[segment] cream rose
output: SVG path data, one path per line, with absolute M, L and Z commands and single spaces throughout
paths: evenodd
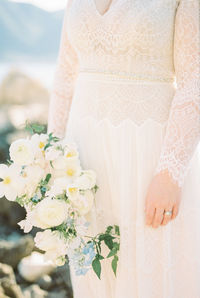
M 48 197 L 48 198 L 43 199 L 40 203 L 37 204 L 35 211 L 35 226 L 44 229 L 57 226 L 61 224 L 67 219 L 68 213 L 68 207 L 67 203 L 61 200 L 56 199 L 52 199 Z
M 78 187 L 83 190 L 86 189 L 90 189 L 94 187 L 96 183 L 96 173 L 92 170 L 83 170 L 82 173 L 82 175 L 77 178 L 75 182 L 77 186 Z
M 30 140 L 26 139 L 20 139 L 15 141 L 11 144 L 11 145 L 9 149 L 10 157 L 13 162 L 19 165 L 28 165 L 34 162 L 34 153 Z
M 73 206 L 77 209 L 80 214 L 80 215 L 84 215 L 88 213 L 91 209 L 93 205 L 94 199 L 94 195 L 92 191 L 90 190 L 85 190 L 83 195 L 80 193 L 73 197 L 73 195 L 70 199 L 71 202 Z
M 40 249 L 46 252 L 46 258 L 54 260 L 61 256 L 65 255 L 67 251 L 67 244 L 65 240 L 60 234 L 58 231 L 44 230 L 46 231 L 41 232 L 37 232 L 35 237 L 34 240 L 36 246 Z

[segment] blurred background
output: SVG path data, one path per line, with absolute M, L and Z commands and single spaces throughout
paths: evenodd
M 8 158 L 8 149 L 11 142 L 16 139 L 26 135 L 24 126 L 27 119 L 30 123 L 34 123 L 47 124 L 48 107 L 49 99 L 53 82 L 54 74 L 59 47 L 64 10 L 68 0 L 0 0 L 0 163 L 4 163 Z M 17 204 L 6 200 L 2 198 L 0 205 L 0 298 L 10 297 L 19 298 L 41 298 L 45 297 L 54 298 L 72 298 L 72 292 L 68 265 L 56 268 L 54 268 L 50 263 L 44 262 L 42 255 L 34 246 L 33 238 L 36 232 L 34 229 L 31 233 L 25 235 L 16 223 L 24 218 L 25 214 L 24 210 Z

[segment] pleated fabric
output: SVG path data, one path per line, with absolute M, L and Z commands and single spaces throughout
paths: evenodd
M 74 298 L 192 298 L 200 298 L 200 190 L 199 186 L 200 178 L 199 168 L 200 170 L 199 147 L 195 153 L 191 162 L 189 171 L 182 190 L 182 198 L 178 216 L 166 226 L 162 226 L 156 229 L 145 225 L 144 203 L 147 190 L 154 173 L 155 167 L 158 161 L 163 140 L 166 129 L 166 123 L 161 124 L 156 121 L 149 119 L 139 126 L 129 119 L 124 120 L 118 126 L 114 125 L 107 119 L 97 120 L 91 116 L 80 119 L 71 114 L 68 124 L 66 137 L 70 141 L 74 141 L 78 145 L 82 167 L 95 170 L 97 174 L 97 182 L 99 189 L 96 194 L 95 204 L 89 218 L 91 222 L 91 232 L 95 234 L 99 232 L 103 232 L 108 225 L 118 224 L 120 227 L 121 239 L 117 277 L 113 274 L 111 267 L 111 259 L 103 260 L 101 279 L 100 281 L 92 270 L 84 276 L 76 276 L 70 267 L 72 283 L 74 290 Z M 107 254 L 107 248 L 103 246 L 103 253 Z

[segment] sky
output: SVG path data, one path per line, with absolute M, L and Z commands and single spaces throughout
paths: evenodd
M 49 11 L 53 11 L 57 10 L 62 9 L 66 6 L 67 0 L 9 0 L 15 2 L 29 3 L 34 4 L 44 9 Z

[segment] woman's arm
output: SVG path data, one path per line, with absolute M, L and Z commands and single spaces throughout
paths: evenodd
M 200 139 L 200 4 L 199 0 L 180 0 L 176 14 L 175 23 L 174 46 L 174 61 L 177 83 L 177 88 L 172 103 L 163 144 L 159 160 L 156 169 L 156 173 L 153 177 L 147 192 L 145 204 L 146 224 L 151 225 L 156 228 L 160 225 L 164 225 L 177 216 L 181 199 L 181 191 L 185 176 L 186 176 L 190 161 Z M 172 216 L 164 215 L 164 210 L 172 210 Z
M 184 177 L 186 176 L 189 163 L 200 139 L 200 0 L 180 0 L 176 15 L 175 25 L 174 48 L 174 61 L 177 83 L 177 88 L 172 103 L 166 130 L 166 132 L 160 158 L 156 169 L 156 173 L 163 171 L 168 171 L 176 183 L 181 187 L 184 182 Z
M 77 54 L 68 39 L 67 32 L 67 17 L 68 13 L 72 0 L 68 0 L 67 6 L 65 10 L 65 13 L 62 28 L 61 38 L 59 52 L 56 65 L 56 69 L 54 77 L 54 82 L 50 98 L 49 110 L 48 115 L 48 133 L 53 132 L 57 136 L 63 138 L 65 134 L 65 129 L 68 118 L 70 108 L 72 99 L 75 80 L 77 76 L 79 67 Z

